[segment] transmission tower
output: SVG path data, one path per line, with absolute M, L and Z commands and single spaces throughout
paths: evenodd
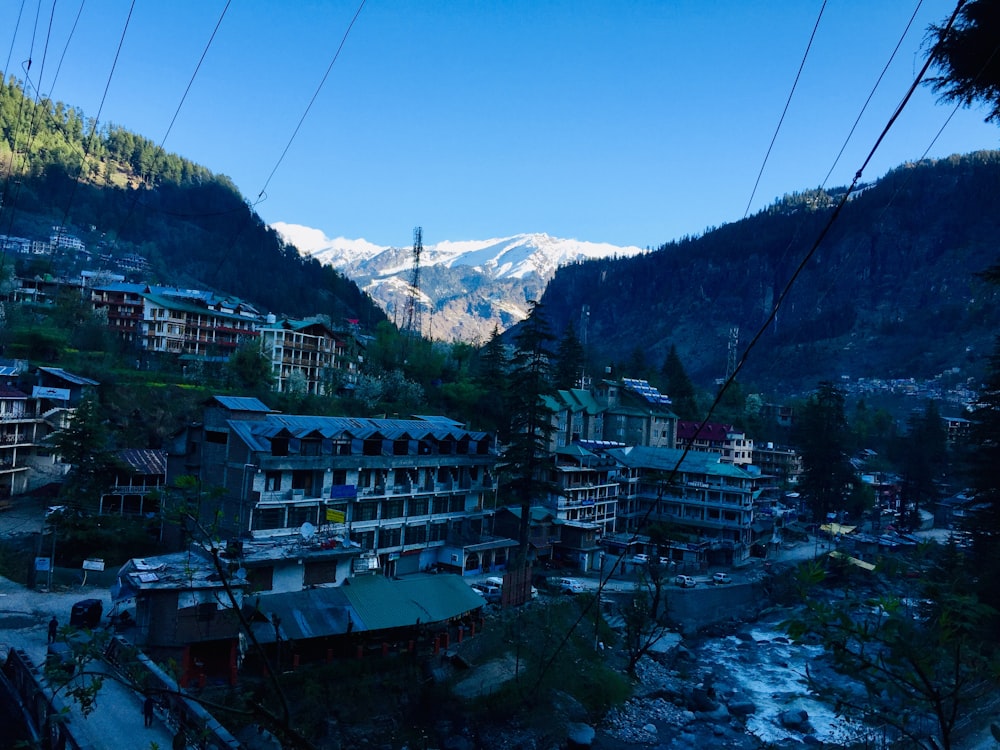
M 422 242 L 422 228 L 418 226 L 414 230 L 414 239 L 412 253 L 412 267 L 404 325 L 404 332 L 408 338 L 419 338 L 422 334 L 421 312 L 422 308 L 420 297 L 420 257 L 423 251 Z
M 729 331 L 728 350 L 726 377 L 727 382 L 732 377 L 735 372 L 737 364 L 737 357 L 739 341 L 739 326 L 732 326 Z

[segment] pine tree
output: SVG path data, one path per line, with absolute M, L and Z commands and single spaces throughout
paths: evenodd
M 554 487 L 542 474 L 550 438 L 555 429 L 551 412 L 542 398 L 555 392 L 552 386 L 549 344 L 554 339 L 540 304 L 532 302 L 528 317 L 518 329 L 515 352 L 509 376 L 509 405 L 511 417 L 511 433 L 508 444 L 501 460 L 501 470 L 504 476 L 502 492 L 521 507 L 520 531 L 519 535 L 521 564 L 526 564 L 528 529 L 532 504 L 553 491 Z
M 661 372 L 666 380 L 666 390 L 672 402 L 672 409 L 680 419 L 689 420 L 699 419 L 699 410 L 694 386 L 686 372 L 676 349 L 676 345 L 671 345 L 669 352 L 661 368 Z
M 579 387 L 584 367 L 585 356 L 584 347 L 577 334 L 574 326 L 571 322 L 566 328 L 563 336 L 559 343 L 555 358 L 555 362 L 553 378 L 555 388 L 561 390 Z
M 799 485 L 801 492 L 812 509 L 814 521 L 825 521 L 828 513 L 842 510 L 856 479 L 856 475 L 847 453 L 849 431 L 844 409 L 844 394 L 831 382 L 822 382 L 806 402 L 796 423 L 792 437 L 802 454 L 803 470 Z

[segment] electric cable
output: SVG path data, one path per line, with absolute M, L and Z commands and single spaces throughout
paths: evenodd
M 744 214 L 745 219 L 748 215 L 763 173 L 794 94 L 809 53 L 826 6 L 826 0 L 823 0 L 820 11 L 815 23 L 797 73 L 775 130 L 756 179 L 753 189 Z
M 301 116 L 289 139 L 253 203 L 248 204 L 249 211 L 244 216 L 233 236 L 222 253 L 212 275 L 208 278 L 215 280 L 222 267 L 250 219 L 255 215 L 255 207 L 266 199 L 266 192 L 267 188 L 290 149 L 296 137 L 325 83 L 334 65 L 337 61 L 356 22 L 367 0 L 361 0 L 338 45 L 326 70 Z
M 867 156 L 855 174 L 854 179 L 841 198 L 810 248 L 801 260 L 774 303 L 768 316 L 762 325 L 758 328 L 733 371 L 721 386 L 705 417 L 695 432 L 695 437 L 710 420 L 726 391 L 733 383 L 758 342 L 775 318 L 783 302 L 837 220 L 863 173 L 907 104 L 935 58 L 932 51 L 900 102 L 877 137 Z M 532 692 L 539 688 L 543 677 L 548 671 L 576 628 L 590 612 L 611 576 L 610 571 L 606 576 L 602 576 L 599 582 L 596 596 L 582 608 L 579 617 L 572 623 L 547 660 L 543 662 Z M 680 456 L 666 478 L 659 481 L 659 486 L 669 485 L 675 478 L 685 458 L 693 446 L 693 436 L 685 445 Z M 958 4 L 941 33 L 945 33 L 954 23 L 966 0 L 958 0 Z M 656 505 L 651 502 L 642 520 L 647 522 Z M 623 559 L 625 554 L 623 549 L 611 570 Z

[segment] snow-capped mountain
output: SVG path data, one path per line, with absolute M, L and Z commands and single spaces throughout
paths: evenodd
M 521 234 L 504 238 L 484 240 L 446 241 L 424 246 L 420 258 L 420 298 L 424 303 L 421 317 L 424 335 L 438 340 L 486 341 L 496 325 L 502 331 L 525 318 L 528 300 L 538 299 L 559 266 L 586 259 L 631 256 L 644 252 L 641 248 L 550 237 L 546 234 Z M 302 254 L 332 266 L 356 282 L 384 308 L 389 316 L 400 322 L 410 298 L 414 265 L 412 247 L 381 247 L 362 239 L 328 238 L 319 230 L 303 226 L 278 222 L 271 226 Z

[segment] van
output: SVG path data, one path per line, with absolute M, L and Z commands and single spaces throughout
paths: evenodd
M 491 576 L 493 577 L 487 577 L 484 582 L 488 585 L 497 586 L 495 587 L 502 588 L 503 586 L 503 578 L 501 577 Z

